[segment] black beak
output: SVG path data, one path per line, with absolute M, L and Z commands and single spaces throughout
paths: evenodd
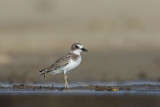
M 88 50 L 84 48 L 80 49 L 85 52 L 88 52 Z

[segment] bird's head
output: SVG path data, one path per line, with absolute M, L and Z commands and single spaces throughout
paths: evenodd
M 80 54 L 82 51 L 87 52 L 88 52 L 88 50 L 84 48 L 82 44 L 78 43 L 73 43 L 75 44 L 72 44 L 71 48 L 71 52 L 76 54 Z

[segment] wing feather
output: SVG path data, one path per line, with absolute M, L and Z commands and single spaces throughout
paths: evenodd
M 71 57 L 71 54 L 69 53 L 64 56 L 55 61 L 51 66 L 47 68 L 40 71 L 39 70 L 40 74 L 40 75 L 44 75 L 44 79 L 45 78 L 45 74 L 54 70 L 60 69 L 61 68 L 67 65 L 68 64 Z
M 71 57 L 71 56 L 72 55 L 68 54 L 64 56 L 55 61 L 49 68 L 49 71 L 56 70 L 61 68 L 67 65 L 68 64 Z

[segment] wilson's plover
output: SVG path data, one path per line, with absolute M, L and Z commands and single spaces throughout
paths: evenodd
M 69 90 L 69 84 L 68 86 L 67 78 L 69 71 L 70 71 L 79 66 L 81 62 L 81 54 L 80 56 L 81 51 L 88 52 L 88 50 L 84 48 L 83 49 L 83 45 L 79 43 L 76 43 L 72 44 L 70 52 L 64 56 L 55 61 L 52 65 L 38 72 L 40 72 L 40 75 L 44 75 L 44 79 L 46 76 L 45 77 L 46 73 L 50 73 L 54 75 L 62 73 L 64 73 L 65 87 L 66 89 L 66 86 Z

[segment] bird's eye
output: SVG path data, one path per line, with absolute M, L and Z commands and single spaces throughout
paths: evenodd
M 76 44 L 75 47 L 76 48 L 78 49 L 79 48 Z

